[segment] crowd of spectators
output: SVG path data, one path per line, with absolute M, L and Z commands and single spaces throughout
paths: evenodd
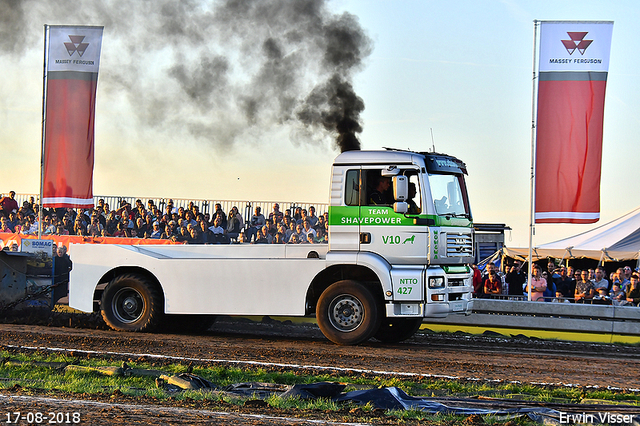
M 262 214 L 261 207 L 256 207 L 253 214 L 246 222 L 235 205 L 229 212 L 224 212 L 220 203 L 216 204 L 213 213 L 202 213 L 194 202 L 190 202 L 187 207 L 176 207 L 170 198 L 162 210 L 150 199 L 146 205 L 138 198 L 134 206 L 123 200 L 116 210 L 112 208 L 100 198 L 95 208 L 85 209 L 57 208 L 43 209 L 41 235 L 76 235 L 81 236 L 162 239 L 189 244 L 220 244 L 241 243 L 264 244 L 315 244 L 328 242 L 327 212 L 318 216 L 313 205 L 306 209 L 299 207 L 282 211 L 278 203 L 273 203 L 273 210 L 266 216 Z M 15 191 L 0 200 L 0 232 L 30 235 L 38 235 L 38 206 L 32 197 L 19 208 L 15 198 Z
M 517 260 L 511 265 L 507 266 L 505 273 L 499 272 L 493 263 L 487 263 L 484 276 L 474 264 L 474 272 L 473 281 L 475 297 L 486 298 L 496 297 L 503 298 L 526 299 L 531 289 L 531 301 L 538 301 L 562 303 L 585 303 L 624 306 L 638 306 L 640 302 L 640 270 L 633 271 L 629 266 L 619 268 L 607 278 L 605 268 L 600 266 L 594 269 L 579 270 L 573 267 L 557 266 L 554 261 L 549 261 L 545 270 L 538 264 L 533 264 L 531 288 L 528 287 L 526 274 L 522 269 L 522 263 Z

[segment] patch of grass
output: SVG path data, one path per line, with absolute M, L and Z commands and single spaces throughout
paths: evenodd
M 640 394 L 607 390 L 532 385 L 528 384 L 471 382 L 423 377 L 410 380 L 398 377 L 328 374 L 306 374 L 289 371 L 271 371 L 260 368 L 256 369 L 220 366 L 196 366 L 191 369 L 194 374 L 223 387 L 234 383 L 259 382 L 284 385 L 305 384 L 327 381 L 347 384 L 346 391 L 371 387 L 398 387 L 411 396 L 476 396 L 503 398 L 513 397 L 538 401 L 561 401 L 579 403 L 583 398 L 640 403 Z M 0 363 L 0 379 L 0 388 L 6 389 L 18 384 L 24 388 L 37 388 L 46 390 L 93 394 L 110 394 L 117 390 L 125 395 L 154 397 L 159 399 L 174 398 L 180 400 L 207 400 L 242 405 L 247 398 L 203 390 L 174 392 L 157 387 L 153 376 L 109 376 L 90 371 L 65 371 L 34 363 L 72 363 L 80 366 L 93 367 L 119 366 L 121 362 L 108 359 L 75 357 L 61 354 L 8 352 L 0 350 L 0 359 L 13 361 Z M 363 412 L 374 411 L 371 405 L 359 406 L 337 403 L 329 399 L 320 398 L 311 400 L 296 398 L 282 398 L 276 393 L 263 400 L 270 406 L 277 409 L 316 410 L 324 412 L 359 410 Z M 412 410 L 387 411 L 385 415 L 394 416 L 400 425 L 403 421 L 423 421 L 428 424 L 447 425 L 460 424 L 461 416 L 434 415 Z M 127 362 L 131 368 L 160 370 L 169 375 L 190 371 L 190 366 L 181 362 L 159 366 L 145 362 Z M 486 424 L 502 424 L 503 419 L 486 415 L 483 419 Z M 531 424 L 518 419 L 510 419 L 513 424 Z

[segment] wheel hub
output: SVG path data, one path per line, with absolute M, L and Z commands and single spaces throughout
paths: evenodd
M 135 289 L 126 287 L 119 290 L 112 300 L 112 311 L 119 322 L 126 323 L 132 323 L 138 320 L 141 316 L 145 308 L 145 304 L 143 296 Z
M 138 308 L 138 304 L 136 299 L 132 297 L 128 297 L 124 300 L 123 305 L 123 307 L 124 311 L 131 315 L 135 313 Z
M 364 311 L 361 301 L 350 295 L 343 295 L 336 298 L 332 303 L 330 309 L 330 318 L 334 327 L 342 331 L 352 331 L 359 327 L 363 320 Z

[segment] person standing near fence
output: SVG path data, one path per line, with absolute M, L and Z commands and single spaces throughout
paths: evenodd
M 529 285 L 531 286 L 531 301 L 543 301 L 544 292 L 547 288 L 547 284 L 546 280 L 542 276 L 542 271 L 539 265 L 534 264 L 532 268 L 532 273 L 531 282 L 527 287 L 526 291 L 529 292 Z

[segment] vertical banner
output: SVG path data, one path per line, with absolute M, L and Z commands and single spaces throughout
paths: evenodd
M 540 52 L 539 61 L 535 167 L 535 223 L 593 223 L 598 221 L 600 216 L 600 186 L 604 104 L 613 22 L 609 21 L 540 21 Z
M 44 129 L 42 155 L 42 204 L 46 207 L 93 207 L 94 128 L 97 81 L 102 40 L 103 27 L 75 26 L 45 26 L 45 70 Z

